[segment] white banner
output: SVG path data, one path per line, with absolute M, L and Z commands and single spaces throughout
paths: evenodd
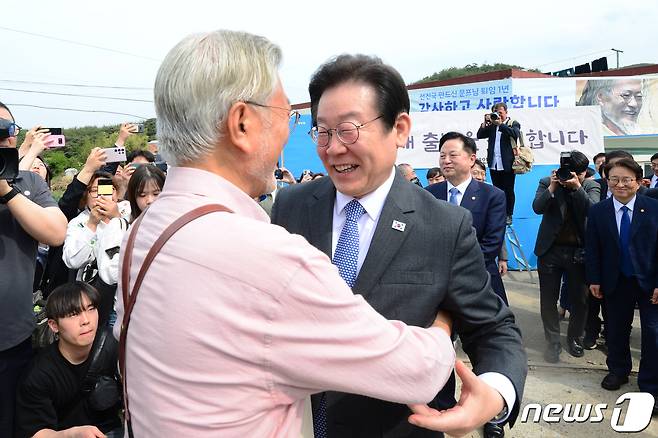
M 520 123 L 526 144 L 533 149 L 536 164 L 558 164 L 560 151 L 579 150 L 591 159 L 596 154 L 604 151 L 600 106 L 583 106 L 583 107 L 528 109 L 510 110 L 509 116 Z M 444 133 L 451 131 L 457 131 L 475 139 L 477 131 L 484 117 L 484 112 L 470 111 L 454 111 L 446 112 L 439 111 L 435 112 L 411 112 L 412 124 L 411 133 L 406 147 L 398 150 L 397 163 L 407 163 L 416 168 L 425 168 L 438 167 L 439 151 L 439 140 Z M 478 155 L 486 164 L 487 139 L 477 140 Z

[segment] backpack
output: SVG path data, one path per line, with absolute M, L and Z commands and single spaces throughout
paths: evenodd
M 516 140 L 512 137 L 510 139 L 513 148 L 519 152 L 514 156 L 514 160 L 512 165 L 512 169 L 515 174 L 524 174 L 528 172 L 532 169 L 532 165 L 534 161 L 534 156 L 531 148 L 526 146 L 523 132 L 519 131 L 518 145 Z M 514 122 L 514 120 L 508 119 L 508 125 L 511 126 Z

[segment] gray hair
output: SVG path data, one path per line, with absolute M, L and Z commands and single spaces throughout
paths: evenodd
M 168 53 L 159 69 L 154 86 L 154 96 L 157 119 L 157 130 L 161 154 L 172 165 L 185 165 L 211 153 L 222 138 L 222 123 L 230 108 L 235 102 L 251 100 L 265 103 L 273 94 L 278 82 L 278 68 L 282 57 L 280 48 L 265 38 L 243 32 L 221 30 L 208 33 L 190 35 L 182 40 Z

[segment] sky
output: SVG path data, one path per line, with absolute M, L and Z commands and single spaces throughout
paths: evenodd
M 310 76 L 327 59 L 342 53 L 363 53 L 378 56 L 400 71 L 406 83 L 411 83 L 447 67 L 500 62 L 548 71 L 557 71 L 607 55 L 610 68 L 617 64 L 613 48 L 622 50 L 620 66 L 642 63 L 658 63 L 658 3 L 654 0 L 635 0 L 622 6 L 619 1 L 534 1 L 530 0 L 441 2 L 437 1 L 354 1 L 334 0 L 330 2 L 272 1 L 124 1 L 2 0 L 4 21 L 0 25 L 0 34 L 5 52 L 0 67 L 0 100 L 10 107 L 18 124 L 25 128 L 39 124 L 50 127 L 100 126 L 155 117 L 152 88 L 160 62 L 177 42 L 188 34 L 223 29 L 240 30 L 263 35 L 281 47 L 284 55 L 280 76 L 290 101 L 296 103 L 308 102 L 307 86 Z M 75 109 L 105 112 L 85 112 L 38 108 L 20 105 Z

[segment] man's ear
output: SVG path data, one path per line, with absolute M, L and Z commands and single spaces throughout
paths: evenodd
M 395 130 L 396 140 L 396 144 L 398 148 L 402 148 L 406 146 L 410 132 L 411 126 L 411 119 L 408 113 L 402 113 L 397 116 L 393 129 Z
M 49 327 L 53 333 L 57 334 L 59 331 L 58 325 L 56 321 L 53 319 L 48 319 L 47 322 Z
M 249 109 L 247 104 L 243 102 L 235 102 L 230 108 L 226 116 L 225 127 L 226 139 L 233 145 L 244 152 L 251 150 L 251 146 L 254 133 L 258 120 L 254 112 Z

